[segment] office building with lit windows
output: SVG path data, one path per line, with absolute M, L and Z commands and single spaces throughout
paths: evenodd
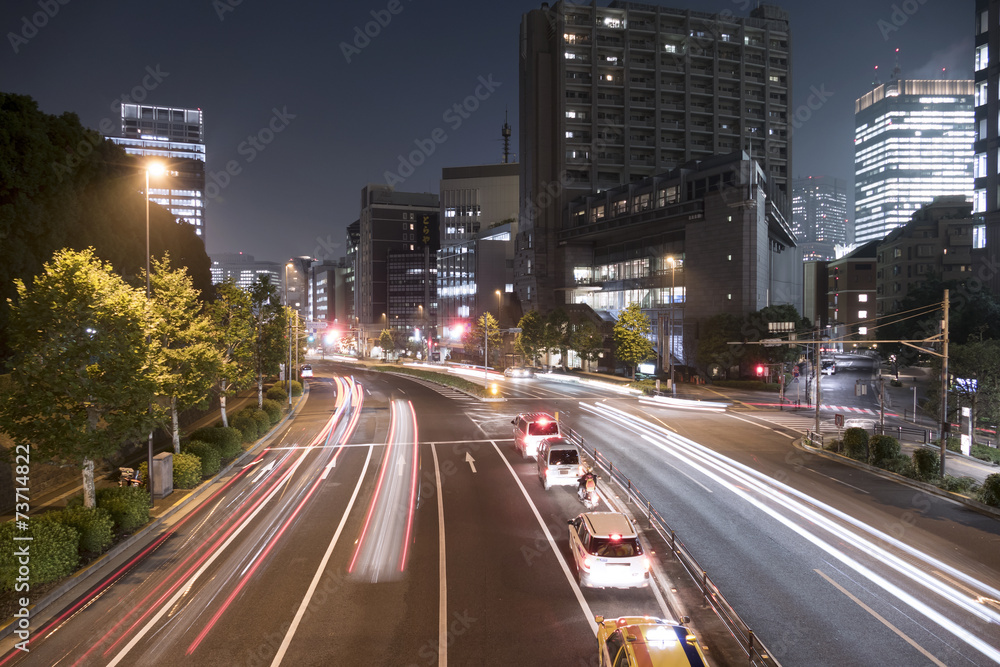
M 798 245 L 802 250 L 804 261 L 827 261 L 835 258 L 835 247 L 848 244 L 847 185 L 843 180 L 825 176 L 811 177 L 794 179 L 792 187 L 792 209 L 791 226 Z
M 996 64 L 1000 59 L 1000 0 L 976 0 L 974 84 L 976 93 L 975 100 L 974 188 L 973 213 L 979 220 L 973 229 L 973 259 L 976 278 L 991 289 L 994 294 L 1000 294 L 1000 157 L 1000 68 Z M 993 64 L 990 68 L 991 55 Z
M 407 280 L 406 276 L 412 267 L 401 255 L 412 255 L 413 262 L 419 262 L 424 283 L 436 268 L 436 252 L 439 246 L 439 198 L 438 194 L 399 192 L 384 184 L 368 184 L 362 190 L 360 217 L 358 223 L 358 242 L 354 265 L 354 297 L 355 313 L 360 325 L 370 332 L 386 327 L 402 329 L 421 319 L 420 312 L 421 306 L 426 316 L 433 317 L 433 288 L 426 294 L 408 290 L 390 292 L 390 281 Z
M 283 265 L 277 262 L 257 260 L 251 255 L 240 252 L 238 253 L 216 253 L 211 256 L 211 272 L 213 284 L 219 284 L 231 279 L 241 289 L 247 290 L 259 275 L 266 275 L 270 277 L 272 284 L 278 285 L 280 289 L 283 284 Z
M 572 248 L 558 241 L 569 202 L 583 195 L 639 182 L 696 160 L 743 151 L 763 166 L 768 195 L 789 218 L 789 178 L 792 173 L 791 124 L 791 37 L 788 13 L 773 4 L 756 4 L 744 18 L 729 10 L 714 13 L 615 0 L 605 7 L 594 3 L 554 2 L 522 15 L 519 53 L 521 204 L 515 254 L 516 293 L 524 310 L 548 311 L 565 303 L 573 279 Z
M 122 103 L 120 136 L 108 136 L 109 140 L 121 146 L 129 154 L 161 162 L 171 173 L 151 178 L 149 198 L 170 211 L 176 218 L 177 222 L 190 224 L 204 241 L 205 237 L 206 151 L 204 133 L 203 112 L 199 109 L 186 109 Z
M 515 163 L 443 168 L 440 186 L 441 208 L 441 247 L 437 253 L 437 335 L 444 341 L 460 339 L 462 330 L 485 311 L 504 317 L 499 326 L 506 328 L 516 326 L 521 311 L 515 312 L 511 297 L 513 290 L 513 239 L 517 232 L 517 218 L 519 207 L 519 165 Z
M 895 79 L 879 85 L 855 102 L 855 243 L 862 244 L 871 240 L 882 240 L 892 229 L 906 224 L 917 209 L 938 196 L 957 195 L 973 198 L 974 95 L 972 80 L 917 80 Z

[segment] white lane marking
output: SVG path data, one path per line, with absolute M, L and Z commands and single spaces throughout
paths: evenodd
M 475 465 L 475 459 L 472 457 L 470 452 L 467 452 L 465 460 L 470 466 L 471 470 L 474 475 L 477 471 Z
M 268 465 L 263 468 L 259 472 L 250 483 L 255 484 L 261 479 L 269 472 L 274 469 L 276 461 L 272 460 Z
M 855 603 L 870 614 L 909 644 L 917 650 L 929 660 L 940 667 L 946 667 L 945 663 L 942 662 L 899 629 L 861 601 L 819 569 L 813 570 L 822 577 L 829 583 Z
M 566 578 L 574 592 L 578 602 L 595 636 L 597 635 L 597 626 L 593 622 L 595 617 L 578 584 L 571 572 L 569 567 L 542 518 L 537 508 L 531 499 L 518 476 L 495 442 L 493 446 L 501 460 L 505 464 L 524 497 L 549 543 L 552 552 L 555 556 Z
M 327 479 L 330 472 L 332 468 L 336 467 L 336 457 L 325 467 L 320 479 Z
M 781 431 L 776 430 L 772 427 L 766 426 L 757 422 L 742 418 L 732 414 L 727 413 L 727 415 L 733 418 L 772 432 L 790 439 L 795 439 L 796 436 L 790 435 Z M 771 422 L 767 422 L 773 426 L 777 426 L 781 428 L 790 428 L 779 424 L 775 424 Z
M 851 488 L 866 494 L 870 494 L 870 492 L 853 485 L 811 469 L 803 465 L 803 469 L 816 474 L 824 477 L 833 481 Z
M 181 586 L 168 602 L 163 605 L 158 613 L 148 621 L 146 625 L 129 641 L 108 665 L 108 667 L 113 667 L 121 662 L 128 653 L 176 603 L 182 596 L 186 595 L 192 585 L 212 564 L 267 505 L 274 496 L 283 491 L 283 484 L 276 484 L 273 490 L 230 536 L 203 564 L 187 582 L 184 586 Z M 287 474 L 289 479 L 304 459 L 305 453 L 299 459 L 291 465 Z
M 324 449 L 342 447 L 358 447 L 383 446 L 387 443 L 382 442 L 380 443 L 359 443 L 335 445 L 318 445 L 314 447 L 304 446 L 270 447 L 265 449 L 265 451 L 294 450 L 297 449 L 315 449 L 319 450 Z M 435 445 L 458 444 L 486 443 L 501 442 L 513 442 L 513 438 L 488 438 L 488 439 L 449 441 L 436 441 L 418 442 L 417 445 Z
M 439 631 L 438 663 L 439 667 L 447 667 L 448 628 L 447 609 L 446 549 L 443 498 L 439 462 L 436 447 L 432 445 L 431 449 L 434 463 L 437 498 L 439 533 Z
M 362 471 L 359 475 L 358 482 L 335 533 L 316 571 L 308 589 L 272 662 L 272 667 L 277 667 L 281 662 L 290 644 L 292 638 L 318 585 L 320 578 L 324 571 L 340 536 L 355 502 L 365 477 L 366 472 L 369 465 L 374 447 L 370 446 Z

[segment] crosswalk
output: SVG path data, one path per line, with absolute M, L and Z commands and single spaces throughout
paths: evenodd
M 451 387 L 412 376 L 405 376 L 410 380 L 436 392 L 441 395 L 452 400 L 468 405 L 481 405 L 481 400 Z
M 783 412 L 754 412 L 752 413 L 738 413 L 741 418 L 750 418 L 755 421 L 768 423 L 802 433 L 815 430 L 815 417 L 811 414 Z M 838 428 L 832 418 L 821 418 L 819 430 L 823 433 L 838 433 Z

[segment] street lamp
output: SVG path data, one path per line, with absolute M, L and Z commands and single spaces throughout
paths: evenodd
M 670 266 L 671 270 L 671 281 L 670 304 L 668 327 L 668 338 L 667 355 L 669 372 L 668 376 L 672 395 L 676 396 L 676 391 L 674 383 L 674 373 L 672 359 L 672 347 L 673 325 L 674 306 L 675 294 L 675 277 L 676 261 L 672 256 L 668 256 L 666 260 Z
M 291 317 L 289 316 L 288 289 L 288 269 L 294 266 L 290 260 L 284 267 L 284 303 L 286 311 L 287 328 L 289 345 L 288 350 L 288 358 L 287 371 L 285 374 L 285 385 L 288 401 L 288 409 L 291 413 L 292 405 L 292 395 L 291 378 L 292 356 Z
M 146 263 L 146 297 L 148 306 L 151 299 L 150 228 L 150 201 L 149 192 L 150 174 L 161 176 L 167 172 L 163 164 L 154 162 L 147 165 L 144 171 L 145 175 L 146 235 L 145 259 Z M 153 481 L 154 474 L 153 459 L 153 431 L 151 427 L 148 437 L 147 468 L 147 481 L 151 506 L 153 503 L 154 486 Z M 150 415 L 152 415 L 152 402 L 148 407 Z M 147 345 L 150 341 L 148 335 Z
M 498 315 L 497 319 L 498 323 L 498 329 L 500 333 L 501 346 L 500 355 L 501 356 L 500 365 L 503 366 L 503 360 L 504 356 L 502 352 L 502 346 L 503 342 L 502 329 L 500 329 L 502 320 L 502 296 L 501 292 L 498 288 L 495 292 L 497 296 L 498 304 Z

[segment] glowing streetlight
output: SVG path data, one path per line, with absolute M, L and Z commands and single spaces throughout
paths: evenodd
M 163 163 L 153 162 L 148 164 L 144 170 L 145 174 L 145 184 L 146 226 L 146 246 L 145 250 L 146 268 L 146 297 L 148 303 L 151 299 L 150 254 L 150 200 L 149 193 L 150 175 L 161 176 L 167 172 Z M 154 486 L 153 481 L 154 474 L 153 459 L 153 433 L 151 429 L 148 436 L 147 469 L 147 487 L 150 493 L 151 505 L 153 501 Z M 152 414 L 152 403 L 149 407 L 150 414 Z
M 666 259 L 671 269 L 671 281 L 670 304 L 668 331 L 668 341 L 667 352 L 668 366 L 669 370 L 668 374 L 672 396 L 676 394 L 674 383 L 674 373 L 672 359 L 672 345 L 673 321 L 675 294 L 675 279 L 676 259 L 669 255 Z

